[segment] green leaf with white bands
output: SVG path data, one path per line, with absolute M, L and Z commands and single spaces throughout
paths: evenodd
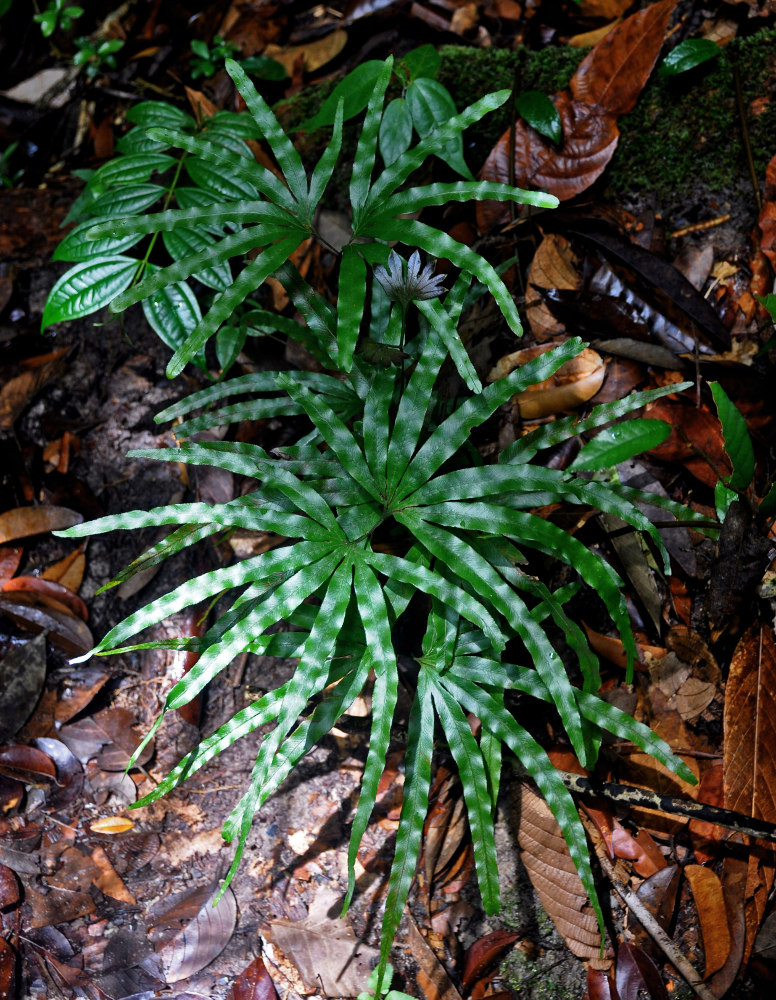
M 439 206 L 452 202 L 482 201 L 488 199 L 548 208 L 557 207 L 557 199 L 541 192 L 533 192 L 508 185 L 489 181 L 459 181 L 445 183 L 441 182 L 402 190 L 379 205 L 379 209 L 371 214 L 369 222 L 373 225 L 379 224 L 381 219 L 417 212 L 428 206 Z
M 350 187 L 350 199 L 353 212 L 353 230 L 357 233 L 358 222 L 369 195 L 370 181 L 375 162 L 378 136 L 385 95 L 392 72 L 393 58 L 389 56 L 380 71 L 367 107 L 367 111 L 354 156 Z
M 584 346 L 580 338 L 573 338 L 556 348 L 546 353 L 485 388 L 481 394 L 468 399 L 437 427 L 412 459 L 398 487 L 401 498 L 407 498 L 433 475 L 435 471 L 467 441 L 471 430 L 483 422 L 514 394 L 522 391 L 529 386 L 550 377 L 564 363 L 580 353 Z
M 449 352 L 459 374 L 471 392 L 478 394 L 482 392 L 482 385 L 479 378 L 459 335 L 456 325 L 438 300 L 420 300 L 416 303 L 420 312 L 426 317 L 434 332 L 442 341 Z
M 470 726 L 459 704 L 441 684 L 434 682 L 432 688 L 434 703 L 462 783 L 468 821 L 471 832 L 478 882 L 485 912 L 491 916 L 499 911 L 499 873 L 494 832 L 493 809 L 487 775 L 481 751 L 472 734 Z
M 249 294 L 257 289 L 297 247 L 301 241 L 298 233 L 265 248 L 256 259 L 248 263 L 229 289 L 217 296 L 209 311 L 183 345 L 177 350 L 168 364 L 166 372 L 168 378 L 176 377 L 234 310 Z
M 225 68 L 246 104 L 260 131 L 272 150 L 294 197 L 300 205 L 306 206 L 308 195 L 307 177 L 300 156 L 286 135 L 269 106 L 260 95 L 238 63 L 228 58 L 225 62 Z
M 378 785 L 383 772 L 390 741 L 391 728 L 398 694 L 398 673 L 388 613 L 380 584 L 372 570 L 360 560 L 355 561 L 355 593 L 365 634 L 366 648 L 375 671 L 376 680 L 372 697 L 372 721 L 367 758 L 364 769 L 358 803 L 352 826 L 348 855 L 348 887 L 343 906 L 343 913 L 347 910 L 355 889 L 355 866 L 357 852 L 376 801 Z
M 439 681 L 463 707 L 478 716 L 496 736 L 510 748 L 535 782 L 559 825 L 573 861 L 597 918 L 601 934 L 605 933 L 603 916 L 596 892 L 584 828 L 581 823 L 574 801 L 546 753 L 527 731 L 517 724 L 503 706 L 467 678 L 450 671 Z
M 96 239 L 125 236 L 131 234 L 144 235 L 179 228 L 190 228 L 194 226 L 208 226 L 221 228 L 225 223 L 254 224 L 273 224 L 278 227 L 298 231 L 302 234 L 309 235 L 309 230 L 289 213 L 268 201 L 241 201 L 236 204 L 220 204 L 196 205 L 187 208 L 171 209 L 145 216 L 120 218 L 94 224 L 87 236 Z
M 366 303 L 366 265 L 356 245 L 351 244 L 343 248 L 340 265 L 337 306 L 337 335 L 338 367 L 346 373 L 352 369 L 354 351 L 357 343 Z
M 173 350 L 178 349 L 202 319 L 199 303 L 191 288 L 185 281 L 167 285 L 142 300 L 142 306 L 145 317 L 149 324 L 162 341 Z M 206 369 L 204 358 L 199 357 L 191 359 L 200 367 Z
M 108 305 L 122 292 L 129 287 L 139 267 L 138 261 L 124 256 L 114 256 L 85 261 L 68 270 L 55 284 L 48 296 L 41 323 L 41 331 L 56 322 L 68 321 L 88 315 Z
M 164 232 L 162 236 L 165 247 L 173 260 L 179 260 L 201 252 L 210 253 L 219 243 L 212 235 L 202 228 L 195 229 L 178 229 Z M 217 291 L 223 291 L 231 285 L 233 279 L 228 263 L 224 262 L 216 265 L 210 265 L 196 272 L 192 272 L 192 276 L 205 285 Z
M 434 714 L 430 688 L 432 681 L 428 670 L 421 666 L 416 694 L 410 714 L 405 761 L 405 778 L 402 807 L 396 838 L 396 848 L 388 884 L 388 890 L 382 928 L 380 950 L 379 979 L 383 976 L 416 869 L 424 823 L 428 811 L 434 728 Z
M 339 101 L 336 111 L 332 136 L 327 146 L 315 167 L 310 181 L 308 205 L 308 212 L 312 218 L 330 180 L 340 153 L 342 144 L 343 111 L 344 101 Z

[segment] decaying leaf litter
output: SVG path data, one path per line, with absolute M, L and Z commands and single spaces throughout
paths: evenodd
M 107 26 L 134 42 L 137 62 L 103 77 L 111 104 L 77 83 L 66 99 L 84 122 L 42 167 L 31 163 L 29 183 L 48 181 L 45 190 L 11 190 L 11 221 L 3 223 L 3 420 L 2 613 L 6 626 L 0 700 L 2 793 L 0 988 L 44 996 L 150 996 L 167 986 L 177 996 L 352 995 L 365 986 L 401 796 L 403 764 L 399 733 L 359 861 L 359 905 L 348 921 L 337 921 L 347 828 L 363 761 L 365 704 L 333 733 L 259 819 L 243 875 L 215 910 L 208 903 L 229 863 L 218 829 L 250 772 L 255 748 L 236 745 L 223 763 L 141 813 L 126 807 L 251 691 L 274 686 L 272 661 L 237 663 L 186 716 L 171 716 L 128 776 L 125 764 L 185 665 L 179 654 L 129 655 L 76 668 L 67 664 L 163 581 L 149 573 L 97 598 L 94 591 L 140 553 L 124 540 L 64 546 L 45 532 L 106 512 L 194 495 L 214 503 L 240 490 L 231 474 L 187 476 L 184 468 L 123 460 L 129 448 L 167 446 L 150 417 L 179 394 L 162 376 L 166 357 L 137 317 L 103 327 L 77 321 L 45 345 L 34 329 L 57 268 L 48 259 L 76 184 L 46 170 L 66 150 L 68 170 L 109 157 L 142 58 L 172 96 L 183 94 L 161 67 L 186 75 L 160 9 L 147 19 L 130 8 Z M 516 399 L 479 447 L 485 457 L 512 443 L 529 421 L 687 377 L 719 382 L 747 420 L 759 472 L 748 502 L 731 505 L 717 549 L 687 529 L 662 525 L 675 573 L 664 579 L 620 524 L 579 523 L 579 538 L 614 554 L 628 579 L 643 661 L 632 690 L 623 684 L 622 655 L 590 603 L 582 616 L 595 647 L 610 666 L 604 680 L 613 702 L 636 713 L 679 750 L 701 783 L 683 786 L 646 756 L 618 746 L 602 759 L 593 781 L 635 784 L 657 795 L 700 801 L 772 822 L 773 649 L 769 539 L 755 508 L 767 491 L 771 415 L 767 355 L 752 360 L 771 332 L 758 298 L 772 289 L 773 167 L 758 178 L 764 190 L 734 248 L 715 240 L 716 224 L 675 235 L 634 197 L 630 215 L 604 185 L 622 117 L 636 104 L 670 31 L 727 41 L 771 24 L 768 12 L 742 3 L 704 21 L 665 1 L 639 11 L 617 4 L 571 12 L 560 29 L 540 6 L 530 19 L 512 2 L 488 4 L 351 4 L 341 19 L 322 9 L 260 9 L 202 12 L 203 35 L 232 37 L 243 53 L 279 57 L 290 74 L 277 98 L 399 44 L 451 41 L 480 47 L 609 27 L 555 98 L 567 140 L 559 147 L 516 119 L 493 148 L 470 152 L 487 177 L 543 187 L 562 198 L 562 208 L 534 224 L 491 209 L 474 219 L 462 210 L 445 220 L 472 241 L 485 232 L 504 259 L 519 251 L 513 294 L 523 296 L 530 334 L 520 343 L 491 328 L 487 311 L 472 310 L 467 347 L 481 371 L 522 363 L 515 352 L 577 332 L 593 342 L 582 367 L 529 399 Z M 557 835 L 518 774 L 504 783 L 499 834 L 503 882 L 514 901 L 495 922 L 478 911 L 462 798 L 453 772 L 437 770 L 422 865 L 395 954 L 408 990 L 418 996 L 542 995 L 545 979 L 561 970 L 571 995 L 604 995 L 660 994 L 680 956 L 690 961 L 712 995 L 755 996 L 770 980 L 772 853 L 764 840 L 747 843 L 715 822 L 600 798 L 584 800 L 593 851 L 626 905 L 612 904 L 614 950 L 603 953 Z M 672 435 L 622 473 L 633 485 L 650 481 L 713 518 L 715 485 L 734 472 L 712 397 L 685 395 L 652 403 L 647 415 L 669 420 Z M 236 537 L 197 557 L 197 572 L 273 544 L 272 538 Z M 188 97 L 192 106 L 227 106 L 233 94 L 218 75 Z M 657 950 L 647 922 L 638 921 L 634 895 L 672 939 L 673 957 Z M 11 99 L 11 129 L 46 120 L 47 109 Z M 168 624 L 173 635 L 197 635 L 207 608 Z M 326 248 L 305 246 L 302 266 L 327 276 Z M 291 427 L 244 428 L 282 447 Z M 524 872 L 564 938 L 548 933 Z M 550 716 L 537 721 L 537 734 L 552 748 L 555 734 Z M 385 34 L 375 52 L 366 42 L 378 26 Z M 559 768 L 579 769 L 556 745 Z

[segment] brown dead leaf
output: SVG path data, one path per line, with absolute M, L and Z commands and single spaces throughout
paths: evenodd
M 570 199 L 587 188 L 600 176 L 614 153 L 619 137 L 617 118 L 633 108 L 652 70 L 661 48 L 668 22 L 676 0 L 663 0 L 630 16 L 605 36 L 585 58 L 570 82 L 569 89 L 555 96 L 554 100 L 563 128 L 563 139 L 560 149 L 521 120 L 514 130 L 515 182 L 518 186 L 548 191 L 562 200 Z M 511 130 L 507 130 L 490 153 L 481 172 L 482 179 L 506 182 L 510 175 L 509 147 Z M 478 203 L 477 218 L 481 232 L 487 231 L 503 219 L 503 208 L 495 202 Z
M 236 923 L 237 913 L 236 901 L 232 890 L 228 888 L 217 904 L 213 906 L 213 899 L 218 889 L 217 885 L 206 890 L 198 889 L 175 898 L 175 903 L 160 919 L 153 930 L 157 938 L 157 953 L 161 959 L 168 984 L 178 982 L 201 970 L 216 958 L 230 940 Z M 191 908 L 184 905 L 190 897 L 195 898 L 199 906 L 192 919 L 186 919 Z
M 0 863 L 0 910 L 10 908 L 16 905 L 20 899 L 19 886 L 18 880 L 12 869 Z M 0 997 L 3 997 L 2 988 L 2 979 L 0 975 Z
M 682 466 L 702 483 L 713 488 L 720 479 L 730 474 L 730 465 L 724 449 L 724 445 L 719 418 L 703 405 L 699 408 L 683 402 L 661 399 L 649 404 L 645 409 L 644 417 L 663 420 L 673 427 L 671 435 L 659 446 L 651 450 L 651 455 L 661 461 Z
M 691 833 L 694 852 L 696 860 L 702 864 L 714 859 L 717 854 L 716 845 L 727 836 L 726 831 L 722 827 L 704 820 L 692 819 L 689 828 Z M 703 773 L 697 792 L 697 801 L 717 807 L 724 807 L 724 770 L 722 764 L 715 764 Z
M 0 662 L 0 741 L 4 741 L 16 736 L 34 709 L 39 699 L 45 681 L 46 669 L 46 636 L 40 635 L 25 643 L 12 647 Z
M 95 867 L 95 873 L 92 879 L 93 883 L 107 896 L 134 905 L 136 901 L 112 865 L 107 855 L 102 847 L 96 846 L 91 853 L 91 860 Z M 94 830 L 94 823 L 91 828 Z
M 574 955 L 580 958 L 593 958 L 599 954 L 600 938 L 596 920 L 558 824 L 544 800 L 527 785 L 522 785 L 518 839 L 523 863 L 542 904 Z
M 92 634 L 82 620 L 55 602 L 45 600 L 42 596 L 21 592 L 15 592 L 11 595 L 3 595 L 0 599 L 0 611 L 13 620 L 17 625 L 34 633 L 46 632 L 50 642 L 69 656 L 79 656 L 89 651 L 94 645 Z
M 304 69 L 308 73 L 313 72 L 332 60 L 341 52 L 347 42 L 348 36 L 345 30 L 336 30 L 308 44 L 284 47 L 273 44 L 267 45 L 263 54 L 274 59 L 283 65 L 289 75 L 293 74 L 295 61 L 301 56 Z
M 617 18 L 602 27 L 575 35 L 568 39 L 567 44 L 573 48 L 588 48 L 596 45 L 604 39 L 617 25 L 621 23 L 622 18 Z
M 717 972 L 724 966 L 731 952 L 732 944 L 721 881 L 715 872 L 700 865 L 686 865 L 684 870 L 693 894 L 700 924 L 705 958 L 703 978 L 705 979 Z
M 186 86 L 185 88 L 186 95 L 193 113 L 198 122 L 205 118 L 209 118 L 218 112 L 219 108 L 202 92 L 193 88 Z
M 134 821 L 126 817 L 116 816 L 111 817 L 105 817 L 92 822 L 90 828 L 92 832 L 113 835 L 125 833 L 134 828 Z
M 277 1000 L 278 995 L 271 977 L 261 957 L 257 956 L 235 979 L 226 1000 Z
M 29 927 L 40 928 L 65 923 L 94 912 L 96 905 L 89 893 L 80 891 L 69 891 L 53 888 L 47 893 L 40 891 L 28 882 L 25 886 L 25 901 L 30 905 L 32 912 Z
M 619 17 L 625 13 L 632 4 L 632 0 L 582 0 L 579 10 L 580 15 L 587 18 L 599 18 L 609 20 Z
M 662 928 L 668 932 L 673 924 L 680 881 L 680 870 L 678 865 L 666 865 L 644 880 L 636 891 L 637 897 Z M 651 939 L 631 910 L 628 919 L 628 929 L 633 932 L 638 942 L 645 944 Z
M 765 186 L 763 197 L 763 203 L 759 218 L 759 226 L 761 234 L 760 247 L 762 251 L 768 259 L 772 267 L 776 271 L 776 155 L 770 161 L 766 169 Z
M 576 269 L 577 260 L 568 241 L 563 236 L 556 234 L 548 234 L 543 239 L 534 256 L 528 273 L 526 295 L 526 311 L 531 329 L 537 340 L 544 341 L 565 331 L 565 327 L 549 310 L 537 288 L 549 289 L 556 288 L 575 290 L 580 286 L 580 277 Z
M 28 506 L 9 510 L 0 515 L 0 544 L 17 539 L 67 528 L 82 522 L 82 516 L 76 512 L 65 507 L 49 506 L 32 507 Z
M 466 951 L 463 959 L 462 988 L 465 993 L 469 993 L 477 982 L 483 978 L 503 958 L 506 951 L 510 949 L 516 940 L 521 936 L 517 933 L 502 929 L 491 932 L 476 940 Z
M 21 745 L 7 745 L 0 748 L 0 773 L 8 777 L 28 783 L 36 780 L 37 776 L 56 780 L 57 774 L 55 765 L 50 756 L 42 751 L 33 747 Z
M 687 626 L 676 626 L 668 637 L 672 649 L 660 658 L 646 657 L 651 680 L 665 695 L 667 707 L 676 710 L 684 721 L 693 721 L 699 717 L 712 701 L 717 693 L 721 680 L 720 670 L 713 656 L 699 635 Z
M 18 576 L 3 583 L 0 590 L 13 599 L 14 595 L 23 592 L 28 592 L 53 602 L 52 606 L 58 606 L 59 610 L 69 611 L 86 621 L 89 615 L 87 607 L 80 597 L 61 584 L 38 577 L 30 576 Z
M 0 548 L 0 582 L 10 579 L 16 572 L 20 563 L 23 552 L 22 546 L 4 546 Z
M 68 588 L 72 593 L 77 593 L 83 580 L 86 562 L 84 552 L 86 542 L 82 543 L 79 547 L 57 562 L 51 565 L 40 574 L 40 578 L 56 582 Z
M 5 380 L 0 389 L 0 433 L 6 433 L 11 429 L 17 419 L 36 395 L 61 369 L 59 361 L 55 358 L 33 370 L 23 372 L 15 377 Z

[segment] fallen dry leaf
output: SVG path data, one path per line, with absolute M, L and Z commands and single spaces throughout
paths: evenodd
M 65 586 L 72 592 L 77 593 L 82 583 L 86 562 L 84 552 L 86 542 L 82 543 L 79 547 L 57 562 L 51 565 L 40 574 L 41 579 L 51 580 Z
M 105 817 L 92 822 L 90 828 L 92 832 L 113 835 L 125 833 L 134 828 L 134 821 L 126 817 L 115 816 L 113 817 Z
M 7 580 L 14 576 L 20 563 L 23 552 L 22 546 L 3 546 L 0 550 L 0 582 Z
M 77 615 L 84 621 L 88 620 L 89 613 L 85 604 L 80 597 L 61 584 L 53 581 L 31 576 L 18 576 L 3 583 L 0 590 L 9 595 L 12 600 L 14 595 L 23 592 L 30 592 L 50 601 L 53 606 L 59 606 L 60 610 L 68 611 Z
M 196 973 L 212 962 L 231 939 L 237 919 L 237 904 L 232 890 L 228 888 L 217 904 L 213 907 L 213 899 L 218 890 L 218 886 L 209 888 L 195 916 L 169 938 L 165 936 L 164 941 L 156 950 L 161 959 L 168 984 L 178 982 Z M 174 907 L 166 913 L 154 930 L 163 932 L 179 920 L 177 912 L 183 900 L 177 899 Z M 197 900 L 202 894 L 202 890 L 195 890 Z M 185 893 L 186 898 L 192 893 Z
M 542 904 L 574 955 L 580 958 L 593 958 L 599 954 L 600 938 L 596 919 L 569 852 L 560 828 L 543 798 L 526 785 L 522 785 L 518 837 L 522 860 Z
M 261 957 L 257 956 L 237 977 L 233 983 L 226 1000 L 277 1000 L 278 995 L 271 977 Z
M 112 865 L 103 848 L 98 845 L 91 851 L 91 860 L 96 868 L 92 879 L 93 883 L 107 896 L 134 905 L 136 901 Z
M 28 506 L 11 509 L 0 515 L 0 545 L 16 539 L 67 528 L 82 522 L 82 516 L 76 512 L 65 507 L 51 506 L 36 507 Z
M 46 637 L 42 634 L 26 642 L 12 647 L 0 662 L 0 741 L 5 741 L 16 735 L 32 713 L 37 703 L 44 685 L 46 673 Z
M 565 331 L 565 327 L 550 311 L 537 288 L 548 289 L 556 288 L 574 290 L 578 288 L 581 280 L 576 268 L 577 261 L 568 240 L 558 234 L 545 235 L 534 256 L 528 273 L 526 293 L 526 312 L 531 330 L 538 341 L 544 341 Z
M 301 57 L 305 72 L 313 72 L 333 59 L 341 52 L 347 42 L 348 36 L 344 30 L 337 30 L 307 44 L 287 47 L 284 48 L 274 44 L 267 45 L 263 54 L 282 64 L 290 77 L 293 73 L 295 62 Z
M 732 943 L 721 882 L 715 872 L 700 865 L 685 865 L 684 873 L 688 880 L 693 894 L 701 930 L 705 959 L 703 977 L 705 979 L 717 972 L 724 966 L 730 954 Z
M 516 418 L 520 420 L 532 420 L 576 408 L 596 394 L 605 377 L 606 369 L 602 357 L 587 347 L 576 357 L 564 363 L 550 378 L 535 384 L 513 397 Z M 516 368 L 558 345 L 553 342 L 516 351 L 502 357 L 487 375 L 487 381 L 495 381 L 504 377 Z
M 46 632 L 49 640 L 68 656 L 81 656 L 93 647 L 94 642 L 91 632 L 81 619 L 54 602 L 47 601 L 43 596 L 24 592 L 15 592 L 11 595 L 0 596 L 0 610 L 9 617 L 18 625 L 35 633 Z

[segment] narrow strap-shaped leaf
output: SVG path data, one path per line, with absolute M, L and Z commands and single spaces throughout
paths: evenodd
M 472 429 L 482 423 L 515 393 L 520 392 L 529 386 L 550 377 L 564 363 L 580 353 L 584 346 L 580 338 L 572 338 L 557 348 L 542 355 L 501 379 L 486 387 L 480 395 L 468 399 L 440 424 L 425 442 L 411 462 L 399 485 L 399 492 L 402 497 L 407 497 L 422 484 L 429 480 L 436 470 L 466 442 Z
M 117 218 L 95 224 L 86 234 L 88 238 L 95 239 L 126 236 L 132 234 L 142 235 L 180 228 L 191 228 L 195 226 L 218 227 L 219 231 L 227 223 L 261 223 L 296 229 L 307 236 L 308 230 L 290 214 L 272 203 L 262 200 L 238 202 L 234 204 L 225 204 L 220 200 L 212 205 L 197 205 L 187 208 L 171 209 L 145 216 Z
M 165 703 L 166 709 L 178 709 L 189 702 L 258 635 L 283 618 L 312 594 L 331 576 L 337 563 L 341 561 L 341 553 L 331 552 L 322 558 L 302 568 L 262 599 L 239 621 L 222 635 L 218 644 L 209 648 L 168 694 Z M 242 599 L 252 602 L 248 593 Z
M 467 108 L 444 125 L 436 128 L 424 139 L 399 157 L 396 161 L 383 171 L 380 177 L 372 187 L 367 208 L 375 207 L 378 211 L 388 195 L 406 181 L 408 177 L 432 155 L 438 152 L 447 140 L 455 138 L 468 126 L 480 120 L 486 114 L 497 109 L 508 100 L 511 92 L 507 89 L 487 95 Z M 555 207 L 557 201 L 553 198 L 547 207 Z
M 183 149 L 211 163 L 226 176 L 235 176 L 248 182 L 268 198 L 292 211 L 297 207 L 287 187 L 270 171 L 258 163 L 255 159 L 229 152 L 221 145 L 200 136 L 187 135 L 178 131 L 162 128 L 148 129 L 148 135 L 152 138 Z
M 301 404 L 312 420 L 326 442 L 336 455 L 344 470 L 374 499 L 380 499 L 380 493 L 366 462 L 361 448 L 351 432 L 339 417 L 323 400 L 315 396 L 303 386 L 282 375 L 277 380 L 279 386 L 286 389 L 290 396 Z
M 481 731 L 479 745 L 485 766 L 492 808 L 495 815 L 497 807 L 501 781 L 502 762 L 502 742 L 488 727 Z M 504 706 L 504 693 L 497 688 L 491 690 L 491 696 L 497 701 L 500 706 Z
M 343 913 L 348 909 L 355 887 L 355 864 L 357 852 L 376 801 L 379 780 L 383 773 L 390 740 L 391 729 L 398 693 L 398 673 L 387 608 L 380 584 L 372 570 L 358 559 L 355 564 L 355 590 L 364 631 L 367 650 L 375 669 L 375 683 L 372 699 L 372 721 L 367 759 L 365 764 L 357 808 L 352 826 L 348 855 L 348 887 L 343 906 Z
M 446 567 L 492 605 L 520 635 L 557 708 L 574 750 L 582 763 L 588 760 L 589 748 L 585 742 L 573 690 L 562 660 L 549 641 L 544 631 L 532 618 L 522 598 L 503 579 L 479 552 L 456 535 L 424 521 L 416 514 L 405 511 L 395 515 L 397 520 L 408 527 L 419 542 Z
M 221 427 L 244 420 L 270 419 L 285 415 L 295 415 L 303 412 L 301 406 L 289 398 L 276 396 L 241 401 L 184 422 L 175 428 L 176 435 L 179 439 L 186 438 L 205 430 L 215 427 Z
M 258 581 L 266 581 L 278 574 L 287 575 L 304 565 L 320 559 L 331 550 L 331 545 L 318 542 L 302 542 L 269 551 L 227 567 L 220 568 L 190 579 L 173 591 L 159 598 L 130 615 L 108 632 L 93 652 L 100 652 L 122 643 L 140 631 L 187 607 L 213 597 L 225 590 Z
M 393 376 L 377 369 L 371 380 L 369 392 L 364 403 L 364 412 L 362 428 L 365 459 L 380 493 L 385 496 L 388 490 L 387 476 L 389 412 L 395 386 L 395 381 Z
M 225 68 L 246 104 L 249 111 L 274 154 L 292 193 L 299 204 L 307 207 L 308 193 L 307 178 L 301 158 L 291 142 L 286 135 L 269 106 L 263 99 L 238 63 L 228 58 L 225 62 Z
M 337 306 L 337 344 L 339 368 L 346 373 L 350 371 L 363 317 L 366 299 L 366 265 L 355 243 L 343 248 L 340 265 Z
M 609 491 L 628 503 L 635 505 L 645 505 L 662 509 L 671 514 L 679 520 L 689 522 L 691 526 L 693 521 L 708 521 L 708 516 L 695 511 L 681 503 L 659 494 L 641 490 L 618 482 L 607 482 L 606 487 Z
M 330 180 L 342 147 L 342 132 L 344 113 L 344 98 L 339 103 L 335 115 L 332 136 L 327 146 L 315 167 L 310 181 L 308 210 L 311 217 L 315 212 L 319 202 Z
M 557 207 L 557 201 L 552 195 L 521 189 L 510 185 L 486 181 L 460 181 L 448 183 L 435 183 L 401 190 L 376 207 L 372 219 L 384 216 L 392 216 L 416 212 L 427 206 L 444 204 L 451 202 L 480 201 L 490 199 L 503 202 L 507 201 L 547 208 Z
M 350 186 L 350 198 L 353 209 L 353 224 L 355 233 L 361 211 L 366 203 L 369 193 L 370 181 L 375 162 L 379 129 L 385 95 L 392 74 L 393 58 L 389 56 L 377 78 L 374 89 L 370 98 L 354 158 Z
M 399 583 L 408 584 L 421 592 L 429 595 L 454 608 L 460 615 L 479 627 L 485 632 L 494 648 L 499 651 L 503 649 L 506 643 L 502 630 L 485 606 L 473 596 L 440 575 L 430 570 L 426 566 L 414 563 L 397 556 L 367 550 L 363 554 L 363 558 L 372 568 Z
M 171 556 L 222 530 L 219 524 L 198 524 L 192 525 L 184 525 L 173 531 L 156 544 L 145 550 L 127 566 L 118 572 L 108 583 L 103 585 L 97 592 L 99 594 L 121 584 L 141 572 L 159 565 Z
M 428 810 L 434 728 L 434 716 L 429 673 L 421 667 L 416 694 L 410 714 L 405 759 L 405 777 L 402 808 L 397 832 L 395 853 L 390 875 L 381 937 L 377 995 L 380 995 L 380 982 L 383 978 L 393 942 L 400 922 L 416 869 L 425 819 Z
M 423 517 L 438 523 L 496 534 L 502 533 L 515 539 L 521 546 L 529 545 L 569 565 L 601 597 L 618 629 L 631 664 L 637 655 L 621 579 L 608 563 L 574 537 L 551 522 L 529 513 L 486 503 L 452 503 L 424 509 Z
M 454 654 L 461 621 L 460 615 L 451 608 L 434 600 L 428 616 L 427 628 L 422 641 L 422 651 L 424 661 L 432 664 L 438 672 L 443 672 L 452 660 Z
M 394 494 L 417 449 L 426 416 L 432 401 L 432 390 L 446 356 L 446 346 L 443 339 L 429 336 L 399 403 L 389 446 L 387 463 L 389 496 Z
M 500 453 L 498 460 L 501 464 L 528 462 L 538 451 L 555 446 L 571 437 L 603 425 L 670 393 L 682 391 L 692 386 L 692 382 L 684 382 L 649 390 L 632 393 L 626 397 L 596 406 L 587 417 L 580 418 L 576 415 L 558 419 L 537 428 L 515 441 Z
M 491 915 L 499 911 L 499 872 L 494 833 L 493 812 L 494 808 L 482 754 L 475 740 L 468 722 L 459 704 L 441 684 L 434 682 L 432 688 L 434 703 L 462 783 L 468 821 L 471 832 L 478 882 L 485 912 Z
M 237 306 L 286 260 L 301 242 L 300 234 L 285 238 L 263 250 L 256 259 L 248 263 L 229 289 L 216 297 L 211 308 L 186 341 L 175 353 L 168 364 L 166 372 L 169 379 L 179 375 L 187 363 L 195 356 L 208 339 L 232 313 Z
M 257 446 L 252 446 L 252 450 L 222 448 L 223 442 L 185 442 L 177 447 L 152 449 L 135 449 L 127 453 L 128 457 L 162 461 L 180 462 L 193 465 L 210 465 L 241 475 L 260 478 L 263 473 L 262 460 L 271 466 L 275 463 Z
M 291 261 L 287 261 L 277 269 L 275 276 L 284 287 L 297 310 L 301 313 L 311 330 L 318 335 L 320 342 L 320 350 L 325 352 L 333 367 L 336 367 L 336 312 L 325 298 L 303 279 L 296 267 Z
M 527 731 L 523 729 L 497 701 L 466 678 L 449 671 L 440 681 L 462 706 L 476 715 L 510 748 L 535 782 L 559 825 L 578 873 L 596 915 L 602 935 L 605 931 L 602 912 L 596 892 L 584 828 L 581 823 L 574 801 L 546 753 Z
M 344 540 L 344 535 L 336 520 L 330 506 L 318 491 L 285 469 L 277 462 L 269 463 L 264 471 L 265 484 L 276 484 L 281 491 L 301 510 L 320 524 L 328 531 L 331 538 L 337 540 Z
M 408 503 L 425 506 L 457 500 L 478 499 L 491 495 L 496 497 L 505 492 L 530 492 L 546 490 L 556 495 L 556 499 L 562 499 L 568 491 L 563 473 L 555 469 L 522 465 L 518 467 L 499 466 L 470 467 L 439 476 L 422 486 L 407 498 Z
M 438 300 L 419 300 L 417 304 L 418 309 L 426 318 L 435 334 L 439 336 L 449 352 L 459 374 L 471 392 L 478 394 L 482 392 L 482 385 L 458 333 L 456 325 Z
M 360 234 L 390 241 L 395 240 L 412 247 L 419 247 L 435 257 L 447 259 L 463 270 L 473 274 L 489 289 L 511 329 L 518 336 L 522 336 L 522 324 L 513 298 L 496 271 L 482 256 L 440 230 L 415 220 L 397 219 L 380 216 L 363 225 Z
M 351 560 L 346 558 L 331 575 L 326 585 L 326 590 L 294 675 L 288 684 L 278 712 L 277 723 L 272 732 L 265 737 L 258 754 L 254 775 L 259 785 L 264 785 L 270 777 L 276 752 L 306 706 L 309 700 L 320 692 L 326 684 L 329 671 L 328 661 L 340 632 L 351 597 L 353 570 Z M 285 586 L 291 586 L 293 580 L 289 580 Z

